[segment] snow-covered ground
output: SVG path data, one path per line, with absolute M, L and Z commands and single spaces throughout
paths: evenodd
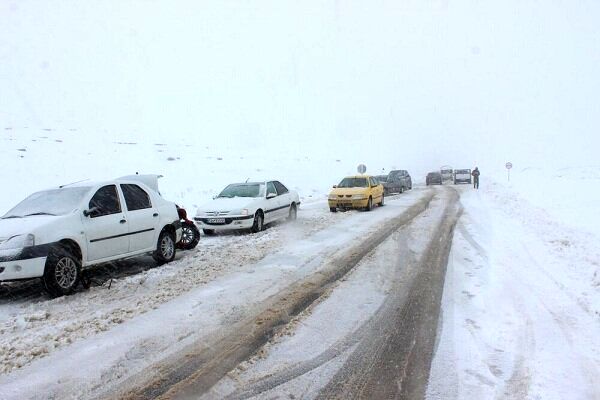
M 513 178 L 511 185 L 488 182 L 478 192 L 465 187 L 461 198 L 465 211 L 455 233 L 444 292 L 439 342 L 431 371 L 428 399 L 466 399 L 517 398 L 540 399 L 600 399 L 600 257 L 599 236 L 587 231 L 597 231 L 597 226 L 585 220 L 597 221 L 600 209 L 598 182 L 599 170 L 588 168 L 561 169 L 560 176 L 550 171 L 528 171 Z

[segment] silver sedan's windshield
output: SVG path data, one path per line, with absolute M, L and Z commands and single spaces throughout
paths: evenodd
M 75 210 L 80 204 L 86 194 L 90 191 L 91 187 L 71 187 L 37 192 L 31 195 L 5 214 L 2 218 L 19 218 L 34 215 L 65 215 Z
M 231 184 L 226 187 L 218 196 L 220 198 L 247 197 L 253 198 L 260 197 L 264 196 L 265 188 L 264 190 L 265 185 L 262 183 L 243 183 L 241 184 Z

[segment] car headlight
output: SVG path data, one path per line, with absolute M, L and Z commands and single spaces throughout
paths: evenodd
M 28 234 L 24 235 L 16 235 L 11 237 L 4 242 L 0 244 L 0 250 L 18 249 L 21 248 L 33 246 L 35 245 L 35 236 L 32 234 Z
M 329 200 L 336 200 L 337 198 L 338 197 L 334 194 L 330 194 L 328 197 Z
M 357 194 L 352 196 L 352 198 L 355 200 L 363 200 L 367 197 L 363 194 Z
M 249 215 L 249 210 L 247 209 L 243 209 L 240 211 L 240 215 L 244 215 L 245 216 Z

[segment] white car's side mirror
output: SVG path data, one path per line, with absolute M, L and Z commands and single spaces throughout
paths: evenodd
M 94 215 L 98 213 L 99 209 L 98 207 L 93 207 L 88 210 L 84 210 L 83 213 L 83 214 L 85 217 L 89 217 Z
M 273 193 L 268 193 L 266 197 L 267 199 L 271 199 L 272 198 L 277 197 L 277 194 Z

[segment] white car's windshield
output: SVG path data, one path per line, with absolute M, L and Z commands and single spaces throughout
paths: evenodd
M 367 180 L 366 178 L 344 178 L 337 187 L 343 188 L 364 187 L 368 187 Z
M 253 198 L 260 197 L 264 197 L 265 185 L 262 183 L 243 183 L 241 184 L 231 184 L 226 187 L 218 196 L 220 198 L 247 197 Z
M 5 214 L 2 218 L 19 218 L 34 215 L 64 215 L 69 213 L 76 209 L 80 204 L 84 196 L 90 191 L 90 187 L 71 187 L 38 192 L 31 195 Z

